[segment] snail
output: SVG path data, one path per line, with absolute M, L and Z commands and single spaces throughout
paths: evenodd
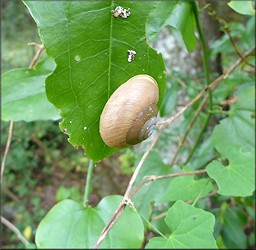
M 148 75 L 138 75 L 133 77 L 116 89 L 107 102 L 100 116 L 100 133 L 103 140 L 109 147 L 118 148 L 122 148 L 137 144 L 146 139 L 152 134 L 156 124 L 158 109 L 157 105 L 159 97 L 158 85 L 154 78 Z

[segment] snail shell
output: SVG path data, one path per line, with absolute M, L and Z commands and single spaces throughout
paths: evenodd
M 156 124 L 156 119 L 158 111 L 157 104 L 159 97 L 158 85 L 154 78 L 148 75 L 138 75 L 131 78 L 117 89 L 111 96 L 103 109 L 100 119 L 100 133 L 103 140 L 108 146 L 116 148 L 122 148 L 136 144 L 148 138 L 152 133 Z

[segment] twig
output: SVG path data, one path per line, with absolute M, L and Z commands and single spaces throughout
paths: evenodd
M 20 202 L 20 199 L 12 192 L 8 189 L 4 187 L 2 189 L 2 195 L 4 193 L 5 194 L 11 199 L 16 202 Z
M 134 173 L 131 178 L 126 191 L 122 200 L 119 204 L 117 208 L 109 222 L 104 228 L 101 233 L 93 249 L 97 249 L 105 238 L 108 233 L 118 219 L 122 213 L 126 205 L 129 200 L 129 195 L 132 187 L 143 164 L 145 160 L 156 143 L 160 136 L 168 125 L 169 125 L 192 105 L 204 95 L 208 90 L 210 87 L 212 91 L 213 90 L 217 87 L 221 80 L 225 79 L 240 65 L 243 60 L 240 57 L 228 70 L 206 87 L 192 100 L 178 112 L 173 116 L 169 118 L 165 121 L 164 122 L 160 122 L 156 125 L 161 126 L 156 136 L 151 143 L 141 159 Z M 252 53 L 255 49 L 255 47 L 246 52 L 243 57 L 246 57 Z
M 196 120 L 205 104 L 209 96 L 207 95 L 206 95 L 203 100 L 200 104 L 197 110 L 193 116 L 192 119 L 189 124 L 185 132 L 185 133 L 180 141 L 176 151 L 173 158 L 172 163 L 171 161 L 170 166 L 173 166 L 178 155 L 188 135 Z
M 1 217 L 1 222 L 14 232 L 17 236 L 20 241 L 27 246 L 30 244 L 27 240 L 21 233 L 17 227 L 16 227 L 10 222 L 2 216 Z
M 13 121 L 10 121 L 9 130 L 8 137 L 5 149 L 4 154 L 2 161 L 1 168 L 1 182 L 2 184 L 3 173 L 4 175 L 5 164 L 9 150 L 12 138 L 13 126 Z
M 227 27 L 227 22 L 222 18 L 218 16 L 217 17 L 217 12 L 215 10 L 209 9 L 212 7 L 211 4 L 209 4 L 205 6 L 208 11 L 208 13 L 209 15 L 214 17 L 216 21 L 220 23 L 218 24 L 221 24 L 224 31 L 227 35 L 228 36 L 232 46 L 234 47 L 235 51 L 240 58 L 242 58 L 245 63 L 254 68 L 255 68 L 255 65 L 252 64 L 247 61 L 245 57 L 244 59 L 235 41 L 231 35 L 231 34 L 228 28 Z
M 129 197 L 131 198 L 140 190 L 142 186 L 149 182 L 150 182 L 161 179 L 176 177 L 180 176 L 184 176 L 197 174 L 201 174 L 206 172 L 206 170 L 204 168 L 203 170 L 199 170 L 187 172 L 174 173 L 170 174 L 155 176 L 151 176 L 141 182 L 133 191 L 130 195 Z
M 243 57 L 236 44 L 233 38 L 230 33 L 230 31 L 226 28 L 224 26 L 224 29 L 229 38 L 229 39 L 235 50 L 238 56 L 243 59 L 244 63 L 245 63 L 253 68 L 255 68 L 255 65 L 254 65 L 250 63 L 244 58 Z
M 243 57 L 238 59 L 229 69 L 217 78 L 210 84 L 203 89 L 203 90 L 199 92 L 199 94 L 186 105 L 177 113 L 169 118 L 162 122 L 158 122 L 157 125 L 168 125 L 172 123 L 174 119 L 175 119 L 185 111 L 186 111 L 186 109 L 192 105 L 198 100 L 207 92 L 207 91 L 209 87 L 212 91 L 213 90 L 218 86 L 220 82 L 228 77 L 228 76 L 245 60 L 241 58 L 245 58 L 249 56 L 255 49 L 255 47 L 253 47 L 245 53 L 244 53 Z
M 35 55 L 32 60 L 29 66 L 30 69 L 35 65 L 40 55 L 44 48 L 44 46 L 42 44 L 30 43 L 27 45 L 33 45 L 39 48 L 37 49 L 39 50 L 37 50 Z
M 97 249 L 108 233 L 118 219 L 122 213 L 126 205 L 129 200 L 129 194 L 137 176 L 145 160 L 150 152 L 162 133 L 164 131 L 165 127 L 162 127 L 158 132 L 156 136 L 142 157 L 130 180 L 127 188 L 122 200 L 118 206 L 109 223 L 105 226 L 100 235 L 94 247 L 94 249 Z
M 164 217 L 168 214 L 168 211 L 166 211 L 156 216 L 152 217 L 151 221 L 154 221 L 160 219 Z

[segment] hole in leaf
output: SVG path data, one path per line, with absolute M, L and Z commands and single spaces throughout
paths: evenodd
M 222 165 L 227 166 L 229 165 L 229 160 L 227 159 L 221 159 L 221 161 Z

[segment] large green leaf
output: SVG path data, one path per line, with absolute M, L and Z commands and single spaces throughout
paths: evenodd
M 239 88 L 236 94 L 237 99 L 235 104 L 231 108 L 229 112 L 229 117 L 221 120 L 220 124 L 215 127 L 212 136 L 212 140 L 214 145 L 219 152 L 224 153 L 229 146 L 232 145 L 244 146 L 244 147 L 249 149 L 255 147 L 255 131 L 254 127 L 255 123 L 255 87 L 252 85 L 244 85 Z
M 168 186 L 163 198 L 163 201 L 190 200 L 194 201 L 197 197 L 202 197 L 206 195 L 211 191 L 213 190 L 213 186 L 209 180 L 210 179 L 204 178 L 198 180 L 194 179 L 194 176 L 190 175 L 192 176 L 185 176 L 177 177 L 171 181 L 170 185 Z
M 159 1 L 154 11 L 149 15 L 149 19 L 148 23 L 146 27 L 146 31 L 149 41 L 154 42 L 162 29 L 167 25 L 171 26 L 177 30 L 181 36 L 188 51 L 192 51 L 196 47 L 197 41 L 194 33 L 195 23 L 194 16 L 191 3 L 188 1 L 181 1 L 177 0 L 175 1 Z
M 40 30 L 40 35 L 49 57 L 53 57 L 57 65 L 56 69 L 52 75 L 46 79 L 46 88 L 48 99 L 58 108 L 63 119 L 59 127 L 69 135 L 69 142 L 76 147 L 82 146 L 86 151 L 87 156 L 97 162 L 117 150 L 106 146 L 100 137 L 99 128 L 99 118 L 105 104 L 116 88 L 133 76 L 139 74 L 149 74 L 157 80 L 159 86 L 160 96 L 159 107 L 162 101 L 165 90 L 165 85 L 164 64 L 161 55 L 147 45 L 145 37 L 145 23 L 150 12 L 155 7 L 155 2 L 133 1 L 48 1 L 25 1 Z M 128 18 L 114 17 L 110 12 L 119 5 L 125 8 L 130 8 L 131 14 Z M 134 61 L 128 62 L 128 55 L 127 50 L 135 50 L 137 54 Z
M 212 161 L 206 168 L 208 175 L 216 181 L 218 185 L 219 189 L 218 193 L 222 195 L 233 196 L 251 196 L 255 188 L 255 155 L 254 151 L 248 152 L 243 152 L 239 147 L 235 146 L 231 146 L 226 149 L 226 156 L 229 161 L 229 165 L 227 166 L 222 165 L 219 161 Z
M 215 222 L 214 215 L 201 209 L 192 206 L 187 204 L 182 201 L 178 201 L 169 209 L 165 220 L 167 224 L 171 230 L 171 234 L 168 238 L 156 237 L 152 238 L 147 245 L 146 248 L 159 249 L 163 248 L 165 249 L 176 248 L 183 249 L 187 248 L 191 249 L 195 248 L 196 249 L 203 248 L 201 249 L 217 248 L 215 240 L 213 236 L 214 220 Z
M 241 14 L 246 15 L 251 15 L 251 16 L 255 15 L 255 2 L 252 0 L 246 0 L 240 1 L 236 0 L 234 1 L 235 0 L 231 1 L 228 4 L 233 10 Z
M 55 65 L 53 59 L 45 59 L 37 64 L 33 69 L 17 69 L 11 70 L 7 72 L 2 75 L 2 120 L 7 121 L 11 120 L 16 121 L 23 120 L 28 122 L 38 120 L 56 120 L 60 118 L 58 114 L 57 110 L 47 99 L 44 86 L 46 77 L 54 71 Z
M 101 201 L 96 208 L 89 207 L 85 208 L 77 202 L 70 200 L 64 200 L 53 207 L 50 211 L 40 223 L 36 233 L 36 244 L 38 248 L 57 248 L 61 249 L 68 248 L 92 248 L 95 244 L 105 224 L 107 224 L 122 198 L 121 196 L 108 196 Z M 129 207 L 127 207 L 118 221 L 100 246 L 102 248 L 139 248 L 142 243 L 144 236 L 144 228 L 140 216 L 134 210 Z
M 255 122 L 255 87 L 251 85 L 243 85 L 245 86 L 240 86 L 236 94 L 237 98 L 236 103 L 231 108 L 229 112 L 229 116 L 221 121 L 214 129 L 212 136 L 213 143 L 215 147 L 220 153 L 223 156 L 227 158 L 229 162 L 228 166 L 223 166 L 220 162 L 216 161 L 211 162 L 207 167 L 207 172 L 209 176 L 215 179 L 219 187 L 219 193 L 223 195 L 242 196 L 247 196 L 252 195 L 255 183 L 255 167 L 254 169 L 255 161 L 255 132 L 254 128 Z

